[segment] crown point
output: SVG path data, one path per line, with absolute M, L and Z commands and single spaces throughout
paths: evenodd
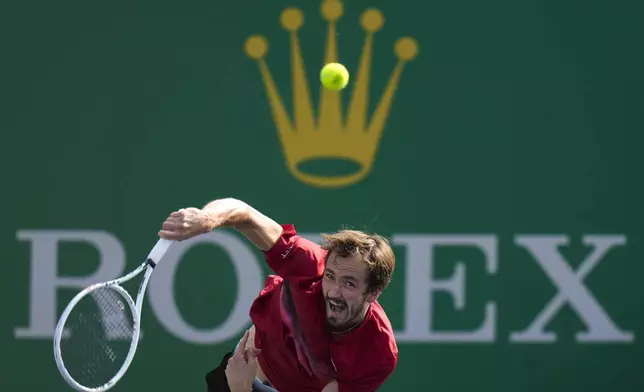
M 303 24 L 304 16 L 301 10 L 296 8 L 288 8 L 282 12 L 281 19 L 281 24 L 283 28 L 289 31 L 293 32 L 298 30 Z
M 374 9 L 369 9 L 364 12 L 361 16 L 361 25 L 367 32 L 372 33 L 376 32 L 380 30 L 384 24 L 384 16 L 380 10 Z
M 417 55 L 418 51 L 418 47 L 417 43 L 414 38 L 408 37 L 404 37 L 397 40 L 395 44 L 394 51 L 396 55 L 400 60 L 404 60 L 406 61 L 414 59 Z
M 258 60 L 264 57 L 268 50 L 268 41 L 262 36 L 257 35 L 249 37 L 246 41 L 244 49 L 247 55 L 254 60 Z
M 334 22 L 338 20 L 343 14 L 343 3 L 338 0 L 325 0 L 322 4 L 321 12 L 326 21 L 330 22 Z

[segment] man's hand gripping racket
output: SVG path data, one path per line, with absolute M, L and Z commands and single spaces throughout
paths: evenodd
M 146 289 L 154 268 L 161 260 L 174 241 L 161 238 L 150 252 L 146 260 L 133 271 L 117 279 L 89 286 L 76 295 L 67 306 L 61 316 L 56 327 L 54 337 L 54 355 L 57 366 L 62 376 L 69 385 L 78 391 L 95 392 L 106 391 L 112 387 L 123 377 L 133 358 L 139 341 L 142 305 Z M 130 295 L 121 285 L 142 273 L 144 273 L 135 302 Z

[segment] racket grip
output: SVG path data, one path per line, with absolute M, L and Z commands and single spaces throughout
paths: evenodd
M 154 247 L 150 252 L 148 256 L 148 260 L 152 260 L 155 264 L 159 262 L 163 257 L 169 248 L 175 241 L 160 238 Z

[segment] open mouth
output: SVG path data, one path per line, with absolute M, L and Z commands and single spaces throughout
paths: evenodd
M 346 303 L 333 300 L 329 300 L 327 301 L 329 308 L 330 312 L 333 314 L 337 314 L 345 310 L 346 308 Z

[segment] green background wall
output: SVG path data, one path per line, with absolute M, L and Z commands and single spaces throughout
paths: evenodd
M 392 49 L 398 37 L 413 36 L 420 49 L 416 58 L 405 65 L 370 174 L 362 181 L 341 188 L 320 188 L 300 182 L 288 171 L 257 64 L 244 53 L 244 41 L 253 34 L 262 34 L 271 44 L 266 61 L 288 109 L 292 109 L 289 40 L 279 21 L 281 11 L 290 6 L 300 7 L 306 16 L 299 36 L 313 96 L 317 101 L 317 75 L 322 64 L 326 29 L 318 1 L 84 1 L 8 0 L 0 5 L 2 37 L 1 109 L 4 224 L 1 229 L 2 286 L 0 389 L 69 391 L 55 368 L 51 340 L 55 317 L 79 287 L 56 287 L 56 277 L 91 275 L 100 264 L 116 272 L 136 266 L 156 240 L 156 232 L 167 214 L 184 206 L 200 206 L 214 198 L 231 196 L 243 199 L 282 223 L 295 223 L 300 231 L 315 234 L 345 225 L 392 235 L 399 261 L 394 280 L 382 299 L 399 337 L 400 365 L 382 390 L 570 392 L 642 391 L 641 371 L 644 293 L 642 287 L 642 168 L 644 64 L 642 46 L 644 5 L 633 1 L 450 1 L 416 0 L 347 2 L 338 30 L 339 57 L 355 79 L 364 36 L 358 20 L 365 9 L 375 7 L 385 13 L 385 27 L 375 37 L 369 97 L 372 112 L 397 61 Z M 267 270 L 258 253 L 234 233 L 218 232 L 207 238 L 213 243 L 189 243 L 173 256 L 182 263 L 159 267 L 144 307 L 143 338 L 132 367 L 113 391 L 205 391 L 203 376 L 242 333 L 243 325 L 229 321 L 237 299 L 238 311 L 256 294 Z M 552 341 L 510 339 L 530 326 L 561 289 L 567 287 L 581 311 L 565 302 L 546 319 Z M 430 275 L 437 280 L 460 276 L 461 303 L 448 293 L 431 291 Z M 571 276 L 594 255 L 596 263 L 583 281 L 585 291 Z M 220 333 L 194 342 L 185 337 L 218 328 Z M 579 334 L 588 331 L 597 341 L 580 341 Z M 168 320 L 175 313 L 186 323 L 182 327 Z M 475 339 L 471 334 L 485 324 L 488 328 Z M 310 170 L 332 170 L 313 163 Z

